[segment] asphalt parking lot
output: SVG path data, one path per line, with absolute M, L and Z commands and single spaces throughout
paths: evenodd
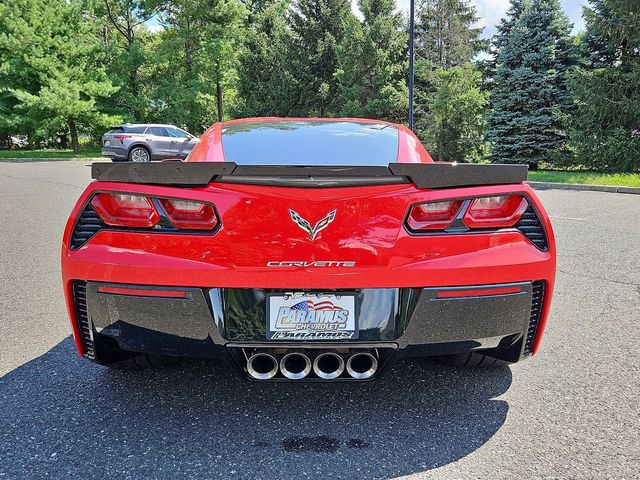
M 554 222 L 558 246 L 558 277 L 551 317 L 540 356 L 510 367 L 484 370 L 461 370 L 423 361 L 401 362 L 376 382 L 363 384 L 257 384 L 244 381 L 222 364 L 188 361 L 173 370 L 147 373 L 111 371 L 80 359 L 74 351 L 60 285 L 59 258 L 60 240 L 69 210 L 90 178 L 84 161 L 24 163 L 0 162 L 0 409 L 0 478 L 278 478 L 377 478 L 400 477 L 444 479 L 479 478 L 640 478 L 640 196 L 608 193 L 549 190 L 539 192 Z

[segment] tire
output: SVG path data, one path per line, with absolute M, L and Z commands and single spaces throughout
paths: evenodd
M 133 357 L 115 361 L 106 365 L 107 367 L 115 369 L 126 370 L 136 370 L 161 369 L 173 366 L 177 364 L 180 358 L 162 355 L 146 354 L 141 354 Z
M 509 363 L 474 351 L 458 354 L 444 355 L 438 356 L 438 361 L 443 364 L 451 366 L 464 367 L 499 367 L 509 365 Z
M 130 151 L 128 157 L 129 161 L 136 162 L 151 162 L 151 156 L 149 151 L 146 147 L 138 146 L 134 146 Z

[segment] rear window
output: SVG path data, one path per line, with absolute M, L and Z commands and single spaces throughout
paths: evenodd
M 134 126 L 132 127 L 127 127 L 126 129 L 126 133 L 139 134 L 144 134 L 148 127 L 144 126 Z
M 398 152 L 398 130 L 393 125 L 347 121 L 276 121 L 274 122 L 253 122 L 229 124 L 223 127 L 222 141 L 225 160 L 239 164 L 268 165 L 314 165 L 385 166 L 396 161 Z
M 124 132 L 124 128 L 122 127 L 112 127 L 107 133 L 111 134 L 112 133 L 120 133 Z

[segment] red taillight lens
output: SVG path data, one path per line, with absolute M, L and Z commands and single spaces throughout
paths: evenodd
M 124 140 L 132 137 L 129 135 L 114 135 L 113 138 L 118 140 L 122 143 L 124 143 Z
M 91 200 L 91 204 L 106 224 L 113 226 L 147 228 L 155 227 L 159 220 L 159 215 L 150 199 L 144 196 L 112 193 L 99 193 Z
M 461 200 L 453 200 L 451 201 L 446 201 L 426 203 L 413 206 L 410 211 L 407 220 L 407 224 L 410 229 L 416 231 L 442 230 L 447 228 L 451 224 L 458 214 L 463 203 Z
M 212 230 L 218 223 L 216 212 L 212 205 L 192 201 L 173 199 L 161 199 L 159 200 L 169 219 L 178 229 L 203 230 Z
M 504 195 L 502 196 L 496 196 L 477 198 L 472 201 L 464 216 L 464 222 L 470 228 L 500 228 L 511 227 L 515 225 L 527 208 L 528 204 L 527 200 L 523 197 L 519 195 Z

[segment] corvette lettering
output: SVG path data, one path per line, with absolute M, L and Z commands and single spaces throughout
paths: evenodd
M 267 267 L 301 267 L 305 268 L 310 267 L 355 267 L 356 263 L 355 261 L 269 261 L 267 263 Z

